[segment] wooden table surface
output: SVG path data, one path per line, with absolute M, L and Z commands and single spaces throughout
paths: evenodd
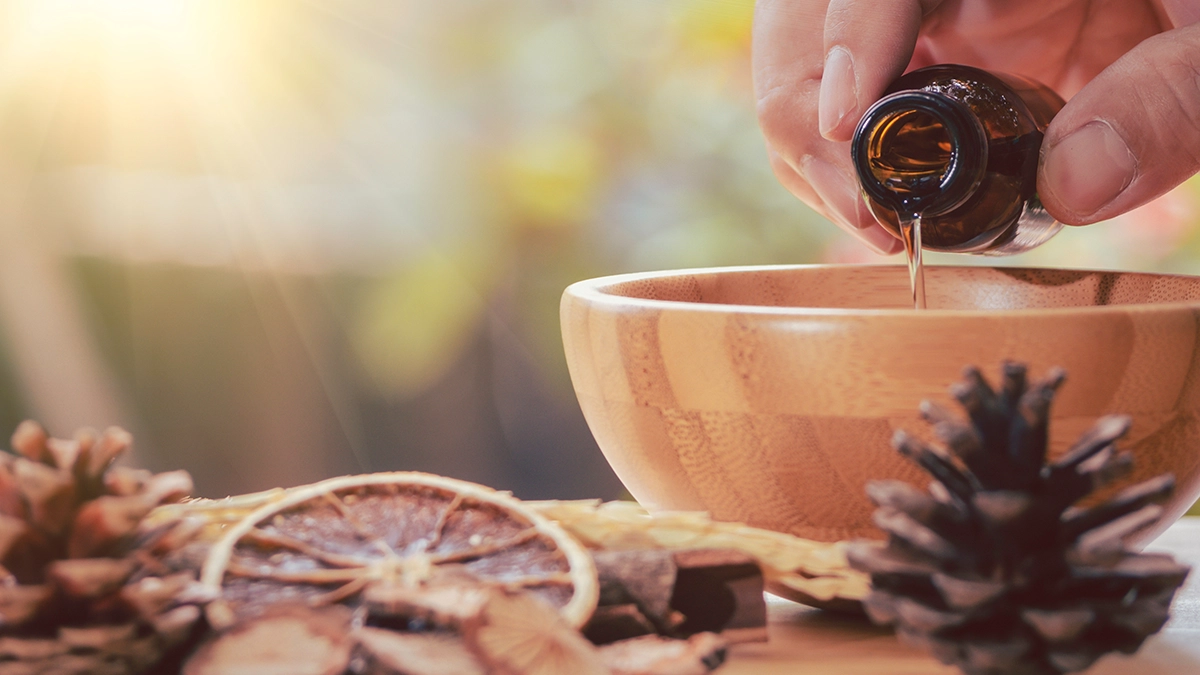
M 855 619 L 816 610 L 769 596 L 769 643 L 736 645 L 718 675 L 771 675 L 775 674 L 804 675 L 948 675 L 959 673 L 958 669 L 943 665 L 922 651 L 900 643 L 889 630 L 874 627 L 865 619 Z M 1086 671 L 1087 675 L 1113 675 L 1133 673 L 1140 675 L 1177 675 L 1200 674 L 1200 571 L 1200 535 L 1200 518 L 1183 518 L 1146 549 L 1171 553 L 1177 560 L 1193 566 L 1194 570 L 1175 600 L 1170 621 L 1161 633 L 1150 638 L 1134 656 L 1108 655 Z

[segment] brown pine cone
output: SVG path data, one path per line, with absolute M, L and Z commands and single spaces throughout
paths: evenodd
M 132 437 L 121 429 L 111 428 L 99 435 L 81 430 L 72 441 L 52 438 L 35 422 L 22 422 L 11 439 L 15 453 L 0 453 L 0 666 L 5 672 L 102 673 L 140 673 L 155 665 L 168 650 L 188 640 L 200 616 L 200 609 L 188 600 L 196 586 L 191 572 L 158 578 L 158 558 L 183 530 L 174 523 L 145 534 L 137 531 L 142 520 L 155 506 L 187 497 L 193 487 L 190 476 L 182 471 L 159 474 L 113 465 L 129 446 Z
M 1171 600 L 1190 570 L 1164 555 L 1137 553 L 1126 548 L 1125 539 L 1158 519 L 1163 511 L 1156 503 L 1171 493 L 1175 481 L 1168 474 L 1128 488 L 1101 504 L 1077 506 L 1090 493 L 1129 473 L 1132 455 L 1117 450 L 1114 442 L 1129 430 L 1129 417 L 1104 416 L 1057 461 L 1046 463 L 1050 403 L 1065 375 L 1057 369 L 1043 381 L 1027 387 L 1025 366 L 1006 362 L 1001 389 L 993 391 L 976 368 L 967 368 L 964 382 L 951 389 L 969 417 L 965 423 L 926 401 L 921 410 L 949 451 L 936 449 L 898 431 L 893 445 L 935 477 L 927 493 L 895 480 L 870 483 L 867 494 L 878 507 L 874 522 L 889 535 L 886 543 L 854 542 L 848 552 L 851 565 L 871 575 L 872 591 L 863 604 L 875 622 L 895 625 L 902 637 L 929 648 L 943 663 L 954 664 L 970 675 L 1051 675 L 1082 670 L 1109 651 L 1132 653 L 1167 621 Z

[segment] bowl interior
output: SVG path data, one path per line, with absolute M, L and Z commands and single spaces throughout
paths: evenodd
M 615 279 L 595 289 L 603 294 L 635 299 L 715 304 L 805 308 L 878 309 L 912 309 L 907 268 L 899 266 L 816 266 L 735 268 L 644 274 Z M 1191 302 L 1200 301 L 1200 277 L 1140 273 L 1011 268 L 928 266 L 925 271 L 928 309 L 959 310 L 1013 310 L 1043 308 L 1066 308 Z

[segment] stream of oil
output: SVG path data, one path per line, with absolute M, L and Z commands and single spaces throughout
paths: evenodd
M 921 233 L 921 213 L 910 214 L 896 210 L 900 230 L 905 249 L 909 272 L 914 310 L 926 309 L 926 300 L 924 270 L 922 256 Z

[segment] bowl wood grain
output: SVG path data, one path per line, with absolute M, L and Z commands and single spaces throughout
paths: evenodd
M 1148 274 L 976 267 L 933 267 L 926 270 L 929 311 L 912 311 L 906 268 L 890 266 L 788 266 L 693 270 L 625 275 L 576 283 L 567 289 L 560 304 L 564 346 L 579 404 L 605 456 L 634 497 L 651 509 L 708 510 L 716 517 L 828 541 L 876 535 L 863 485 L 872 479 L 897 478 L 924 487 L 929 478 L 890 447 L 897 428 L 933 440 L 916 410 L 925 398 L 956 408 L 946 391 L 967 364 L 978 365 L 993 383 L 1005 358 L 1028 363 L 1033 378 L 1061 365 L 1069 375 L 1053 406 L 1051 457 L 1058 455 L 1102 414 L 1131 414 L 1133 429 L 1119 446 L 1135 453 L 1135 472 L 1124 484 L 1172 471 L 1179 486 L 1154 534 L 1181 516 L 1200 491 L 1200 278 Z

